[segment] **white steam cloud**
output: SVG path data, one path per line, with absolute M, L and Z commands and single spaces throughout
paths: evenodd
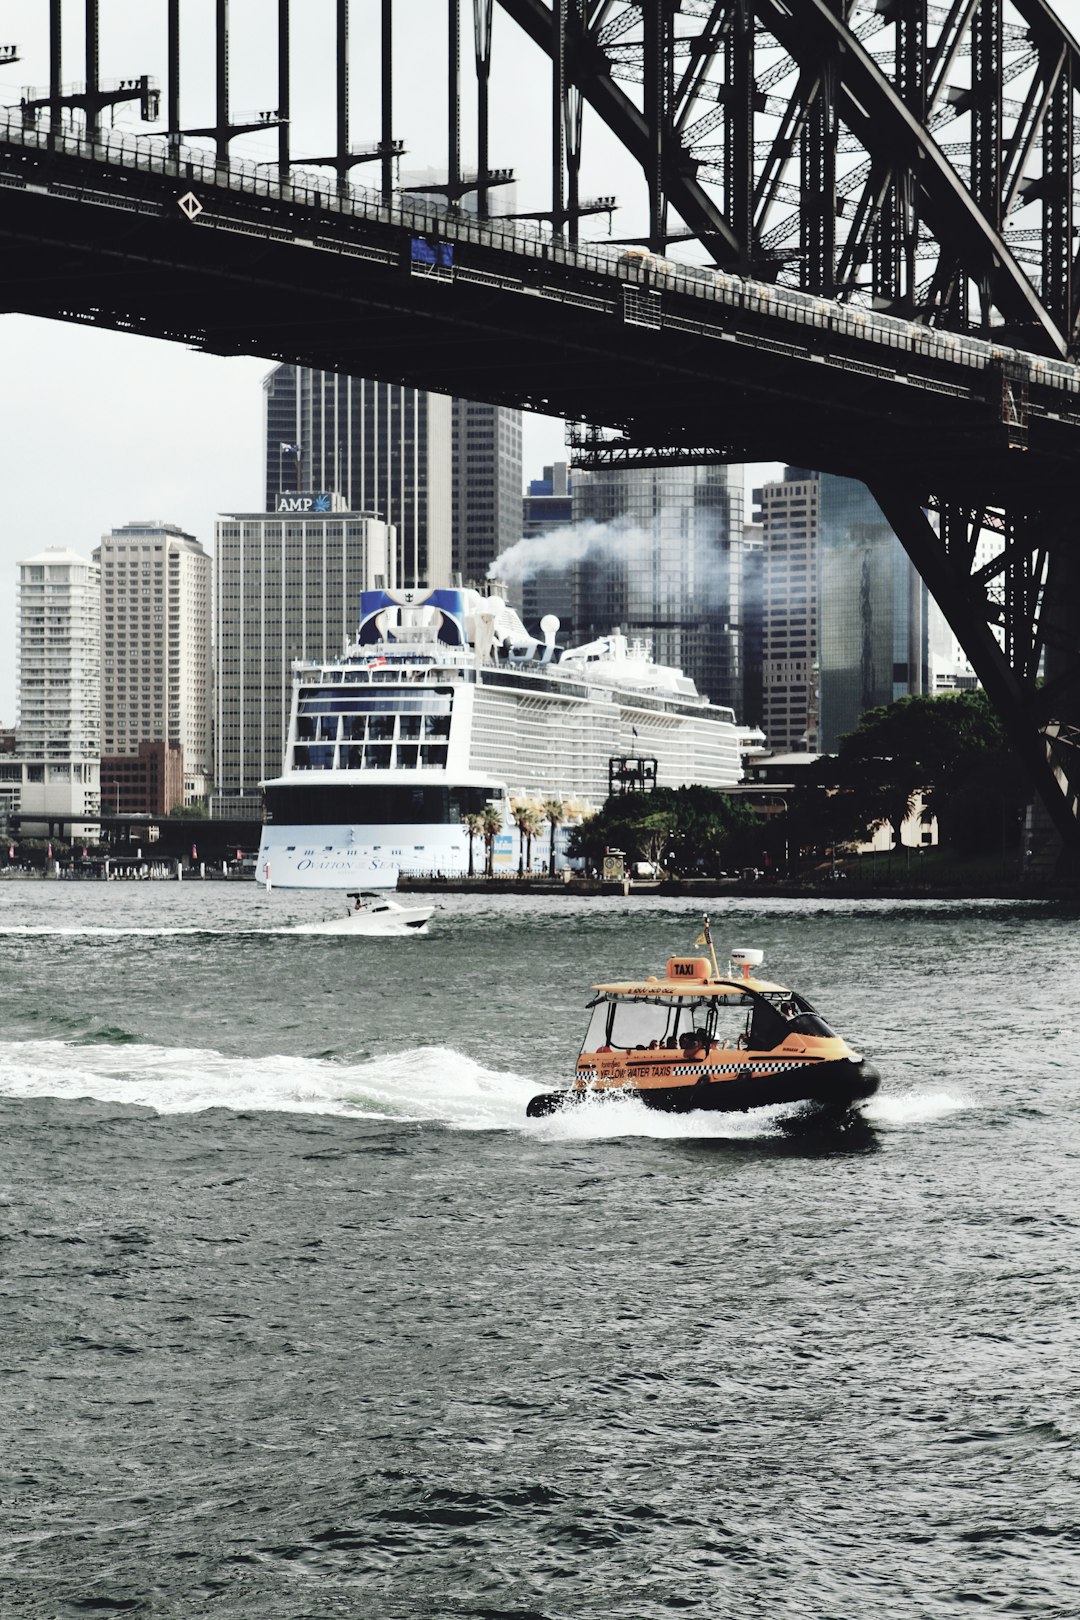
M 639 555 L 653 547 L 655 539 L 649 532 L 627 521 L 617 519 L 611 522 L 589 521 L 555 528 L 520 540 L 496 557 L 487 570 L 487 578 L 512 583 L 520 582 L 541 572 L 561 569 L 580 561 L 590 554 Z

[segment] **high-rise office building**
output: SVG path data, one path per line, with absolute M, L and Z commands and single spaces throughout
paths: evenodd
M 617 468 L 575 473 L 573 489 L 574 522 L 588 537 L 574 571 L 573 637 L 579 641 L 621 626 L 629 635 L 650 639 L 657 662 L 682 668 L 714 702 L 732 707 L 741 720 L 744 706 L 741 604 L 744 523 L 742 469 L 723 466 Z
M 543 467 L 543 478 L 530 481 L 527 492 L 522 498 L 522 535 L 526 538 L 554 529 L 567 526 L 573 522 L 571 466 L 566 462 L 557 462 Z
M 19 728 L 16 761 L 8 767 L 19 774 L 19 812 L 21 832 L 62 836 L 92 836 L 99 812 L 101 618 L 98 565 L 65 547 L 50 547 L 19 563 L 17 645 Z
M 452 459 L 453 443 L 452 402 L 448 397 L 404 386 L 354 378 L 285 363 L 276 367 L 264 381 L 266 404 L 266 507 L 275 512 L 281 499 L 303 492 L 338 492 L 350 513 L 371 515 L 394 528 L 397 542 L 386 573 L 389 586 L 449 585 L 452 571 Z
M 453 528 L 452 569 L 467 586 L 482 584 L 494 559 L 521 538 L 522 432 L 520 411 L 506 407 L 454 399 L 453 406 Z
M 573 568 L 559 567 L 538 572 L 514 573 L 507 582 L 509 597 L 526 624 L 535 629 L 543 615 L 555 614 L 563 628 L 560 641 L 565 646 L 573 628 Z M 531 480 L 522 502 L 521 537 L 530 543 L 543 534 L 564 531 L 564 537 L 569 538 L 573 520 L 572 481 L 569 463 L 559 462 L 544 467 L 542 479 Z
M 841 737 L 855 728 L 865 710 L 932 689 L 930 650 L 946 642 L 944 619 L 867 487 L 857 481 L 789 466 L 783 479 L 757 490 L 764 535 L 764 714 L 768 743 L 775 752 L 802 750 L 835 752 Z
M 741 632 L 743 652 L 743 711 L 739 718 L 748 726 L 763 728 L 764 702 L 764 604 L 764 547 L 762 526 L 758 523 L 745 523 L 743 536 L 741 610 Z
M 215 813 L 261 813 L 260 782 L 280 774 L 289 719 L 294 659 L 329 660 L 340 656 L 358 629 L 361 591 L 387 584 L 395 538 L 393 530 L 379 520 L 345 510 L 339 498 L 333 511 L 317 514 L 236 513 L 224 516 L 217 522 L 214 619 L 216 724 L 215 729 Z
M 170 750 L 183 750 L 183 803 L 190 804 L 207 795 L 211 766 L 212 659 L 211 654 L 211 560 L 199 541 L 177 526 L 157 519 L 131 522 L 104 535 L 93 556 L 100 568 L 102 636 L 101 692 L 102 752 L 108 758 L 139 755 L 140 744 L 162 744 Z
M 819 636 L 821 747 L 834 753 L 842 736 L 856 728 L 864 711 L 906 696 L 932 691 L 929 661 L 931 610 L 926 587 L 865 484 L 825 474 L 820 481 L 820 567 L 821 619 Z
M 762 638 L 762 724 L 770 748 L 777 753 L 818 750 L 818 562 L 820 485 L 817 475 L 804 469 L 788 467 L 783 480 L 769 483 L 754 492 L 762 534 L 761 572 Z

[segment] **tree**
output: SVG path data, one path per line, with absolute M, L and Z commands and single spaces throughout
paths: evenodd
M 554 876 L 555 870 L 555 852 L 556 832 L 558 827 L 564 824 L 567 819 L 566 810 L 561 800 L 551 798 L 543 802 L 541 809 L 541 815 L 549 824 L 550 834 L 549 875 Z
M 531 874 L 532 868 L 532 847 L 534 838 L 538 837 L 542 831 L 545 824 L 544 816 L 538 808 L 530 806 L 525 828 L 526 838 L 526 868 Z
M 677 789 L 659 788 L 648 794 L 612 795 L 598 813 L 571 831 L 570 852 L 599 865 L 606 849 L 616 848 L 624 852 L 630 862 L 647 861 L 686 874 L 702 871 L 715 872 L 760 846 L 761 822 L 749 804 L 715 789 L 693 785 Z
M 481 814 L 476 812 L 468 812 L 461 817 L 461 821 L 469 836 L 469 854 L 468 875 L 471 880 L 475 876 L 474 863 L 474 842 L 476 837 L 481 835 L 483 831 L 483 819 Z
M 1003 738 L 999 723 L 982 692 L 913 695 L 865 712 L 855 730 L 841 738 L 836 757 L 818 762 L 817 781 L 839 791 L 854 827 L 865 830 L 884 823 L 890 827 L 894 844 L 900 844 L 902 826 L 918 794 L 925 796 L 931 813 L 940 814 L 945 800 L 977 757 L 1002 748 Z
M 492 804 L 488 804 L 480 815 L 481 831 L 485 847 L 485 872 L 488 877 L 493 876 L 494 866 L 494 851 L 495 841 L 504 824 L 501 810 Z
M 524 876 L 525 868 L 525 844 L 529 829 L 529 825 L 534 813 L 533 807 L 524 801 L 518 801 L 512 808 L 512 819 L 519 833 L 519 877 Z

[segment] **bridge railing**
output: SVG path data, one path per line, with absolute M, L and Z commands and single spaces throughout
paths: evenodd
M 46 116 L 27 127 L 20 107 L 0 107 L 0 146 L 20 146 L 173 179 L 193 190 L 228 191 L 274 203 L 381 224 L 453 244 L 470 244 L 595 275 L 659 293 L 670 290 L 695 299 L 871 345 L 886 352 L 879 363 L 897 368 L 898 354 L 980 372 L 1004 364 L 1019 365 L 1031 384 L 1080 395 L 1080 368 L 1065 360 L 1022 352 L 978 338 L 882 314 L 862 304 L 827 300 L 778 284 L 758 282 L 721 269 L 666 260 L 643 249 L 622 244 L 589 243 L 572 246 L 557 238 L 543 221 L 483 219 L 423 197 L 400 193 L 388 204 L 381 193 L 311 171 L 293 170 L 287 182 L 273 173 L 274 165 L 233 158 L 220 165 L 211 152 L 181 144 L 164 148 L 165 133 L 142 136 L 114 129 L 102 131 L 95 141 L 69 122 L 52 129 Z M 298 233 L 267 218 L 259 221 L 260 233 L 292 242 Z

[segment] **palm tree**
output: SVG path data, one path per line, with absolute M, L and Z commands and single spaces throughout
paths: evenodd
M 525 829 L 526 837 L 526 870 L 531 873 L 532 869 L 532 849 L 533 839 L 541 833 L 544 825 L 544 817 L 542 813 L 535 805 L 530 805 L 528 812 L 528 817 Z
M 519 877 L 523 877 L 525 869 L 525 840 L 529 821 L 533 815 L 532 807 L 525 801 L 519 801 L 512 806 L 512 819 L 519 832 Z
M 554 877 L 555 869 L 555 847 L 556 831 L 558 827 L 566 822 L 567 816 L 565 807 L 561 800 L 552 798 L 545 801 L 541 807 L 541 815 L 550 825 L 550 840 L 549 875 Z
M 502 829 L 503 819 L 501 810 L 493 804 L 488 804 L 480 814 L 481 830 L 485 846 L 486 856 L 485 870 L 488 877 L 493 876 L 494 846 L 496 837 Z
M 474 839 L 483 833 L 483 817 L 481 813 L 472 812 L 462 815 L 461 821 L 469 836 L 469 856 L 468 875 L 471 880 L 475 876 L 474 863 Z

